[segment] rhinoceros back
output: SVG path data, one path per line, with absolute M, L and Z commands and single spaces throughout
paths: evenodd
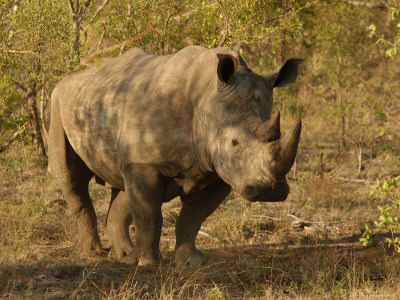
M 118 57 L 110 60 L 100 67 L 94 67 L 71 75 L 59 83 L 53 93 L 53 97 L 58 97 L 62 123 L 69 141 L 73 148 L 95 174 L 113 185 L 118 185 L 122 180 L 122 169 L 125 164 L 136 163 L 158 165 L 168 163 L 191 165 L 190 156 L 193 110 L 199 98 L 208 97 L 215 91 L 215 75 L 216 57 L 211 50 L 200 47 L 188 47 L 173 55 L 163 56 L 151 55 L 139 49 L 133 49 Z

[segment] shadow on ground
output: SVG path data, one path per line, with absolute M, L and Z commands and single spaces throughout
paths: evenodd
M 369 247 L 362 247 L 358 240 L 360 235 L 355 235 L 334 240 L 328 239 L 316 244 L 292 244 L 288 243 L 261 245 L 251 245 L 222 249 L 209 249 L 204 251 L 207 256 L 207 263 L 201 268 L 197 270 L 179 269 L 173 267 L 171 262 L 172 252 L 164 253 L 164 259 L 159 267 L 149 268 L 130 266 L 108 259 L 93 260 L 64 258 L 43 260 L 31 263 L 0 266 L 0 297 L 21 298 L 25 297 L 53 299 L 66 298 L 115 298 L 124 299 L 123 294 L 127 293 L 132 296 L 147 298 L 159 298 L 161 294 L 180 296 L 189 295 L 203 295 L 216 286 L 225 287 L 225 293 L 231 296 L 245 294 L 256 283 L 260 285 L 285 285 L 292 282 L 302 263 L 307 264 L 316 259 L 325 259 L 327 266 L 336 264 L 348 265 L 352 263 L 364 267 L 393 254 L 381 242 L 387 235 L 381 234 L 376 237 Z

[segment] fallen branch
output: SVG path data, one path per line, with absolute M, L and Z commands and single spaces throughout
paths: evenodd
M 29 122 L 27 122 L 20 127 L 13 135 L 8 142 L 3 143 L 0 148 L 0 153 L 4 152 L 8 147 L 9 146 L 17 139 L 19 135 L 25 131 L 26 127 L 27 126 Z
M 343 181 L 359 183 L 366 183 L 364 184 L 374 183 L 374 181 L 361 179 L 355 179 L 339 177 L 331 177 L 331 179 L 335 179 Z

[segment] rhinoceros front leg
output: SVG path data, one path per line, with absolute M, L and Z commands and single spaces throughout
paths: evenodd
M 135 165 L 125 169 L 125 191 L 135 226 L 135 244 L 134 248 L 122 261 L 130 264 L 138 263 L 140 266 L 157 265 L 160 259 L 159 245 L 162 223 L 161 205 L 165 197 L 165 186 L 157 171 L 150 167 L 147 167 Z
M 133 220 L 130 208 L 127 201 L 125 192 L 114 188 L 112 190 L 111 201 L 109 210 L 107 218 L 107 227 L 112 243 L 112 251 L 114 251 L 117 258 L 121 260 L 135 248 L 129 234 L 129 227 Z
M 181 197 L 183 202 L 182 208 L 176 224 L 176 236 L 175 259 L 175 264 L 178 266 L 182 266 L 186 264 L 193 268 L 200 266 L 204 261 L 204 256 L 200 251 L 196 249 L 195 240 L 199 230 L 204 220 L 216 209 L 229 193 L 232 188 L 223 181 L 216 183 L 200 192 L 193 195 L 185 196 Z

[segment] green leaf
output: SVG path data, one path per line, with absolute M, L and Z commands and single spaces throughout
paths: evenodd
M 397 53 L 397 47 L 393 47 L 389 49 L 385 52 L 385 57 L 387 58 L 394 59 L 394 57 Z
M 376 31 L 376 25 L 372 24 L 368 26 L 368 28 L 370 32 L 369 31 L 369 36 L 371 39 L 374 35 Z

